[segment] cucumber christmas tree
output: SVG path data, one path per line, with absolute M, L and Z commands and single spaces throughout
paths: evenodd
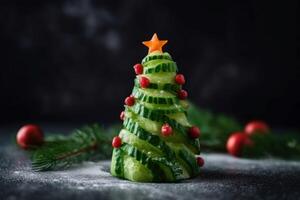
M 188 178 L 195 176 L 199 173 L 199 167 L 203 165 L 203 159 L 196 155 L 200 154 L 199 136 L 200 132 L 199 128 L 191 125 L 187 119 L 187 114 L 188 104 L 186 100 L 187 96 L 187 92 L 181 88 L 185 81 L 183 74 L 177 74 L 178 69 L 176 64 L 172 59 L 169 53 L 162 51 L 162 47 L 168 42 L 165 40 L 159 40 L 155 33 L 150 41 L 143 42 L 143 44 L 149 48 L 148 55 L 142 60 L 141 64 L 136 64 L 134 68 L 136 75 L 134 82 L 134 87 L 131 95 L 125 99 L 125 110 L 121 113 L 120 117 L 123 121 L 123 127 L 118 136 L 114 137 L 112 144 L 114 148 L 112 157 L 111 168 L 112 175 L 134 181 L 145 182 L 166 182 L 175 181 Z

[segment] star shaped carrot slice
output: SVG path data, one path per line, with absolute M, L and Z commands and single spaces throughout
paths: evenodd
M 151 39 L 152 40 L 146 41 L 144 41 L 143 44 L 149 48 L 148 53 L 149 55 L 151 52 L 158 51 L 162 53 L 163 51 L 162 52 L 162 47 L 169 41 L 165 40 L 159 40 L 159 39 L 156 33 L 154 33 L 154 34 Z

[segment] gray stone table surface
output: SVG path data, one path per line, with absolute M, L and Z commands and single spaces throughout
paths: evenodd
M 187 180 L 177 183 L 136 183 L 112 177 L 109 172 L 110 161 L 91 162 L 87 162 L 67 170 L 62 171 L 42 172 L 32 172 L 29 160 L 25 152 L 17 148 L 13 143 L 8 133 L 4 138 L 3 133 L 0 142 L 0 199 L 7 199 L 11 200 L 18 199 L 120 199 L 124 200 L 131 199 L 234 199 L 300 199 L 300 162 L 292 161 L 285 161 L 270 159 L 258 160 L 240 159 L 234 158 L 224 154 L 203 154 L 206 163 L 202 170 L 202 174 L 193 179 Z M 0 133 L 4 131 L 0 129 Z

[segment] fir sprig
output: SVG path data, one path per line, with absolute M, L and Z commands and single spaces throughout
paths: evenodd
M 254 144 L 249 146 L 245 146 L 243 149 L 242 155 L 243 157 L 256 158 L 274 157 L 289 160 L 300 160 L 300 138 L 299 133 L 289 132 L 291 133 L 278 133 L 272 132 L 274 133 L 262 134 L 252 134 L 250 138 Z
M 242 125 L 234 118 L 230 116 L 222 114 L 216 114 L 208 110 L 202 109 L 198 107 L 193 103 L 189 102 L 188 117 L 189 121 L 194 125 L 200 127 L 201 131 L 201 137 L 200 142 L 202 150 L 211 151 L 217 151 L 226 152 L 226 144 L 227 140 L 231 133 L 242 130 Z
M 71 135 L 67 137 L 61 136 L 56 136 L 47 138 L 45 144 L 32 152 L 31 161 L 32 159 L 32 168 L 37 171 L 55 170 L 69 167 L 74 164 L 89 160 L 96 160 L 108 158 L 111 156 L 111 145 L 112 131 L 103 129 L 96 124 L 90 126 L 86 126 L 80 129 L 74 131 Z

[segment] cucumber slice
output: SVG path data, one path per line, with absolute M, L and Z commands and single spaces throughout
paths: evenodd
M 146 88 L 149 89 L 155 89 L 156 91 L 161 90 L 158 92 L 166 91 L 170 92 L 175 96 L 177 96 L 177 92 L 181 89 L 181 86 L 177 84 L 169 83 L 150 83 L 148 87 Z M 137 77 L 134 81 L 134 86 L 138 88 L 141 88 L 138 78 Z M 146 90 L 145 88 L 144 90 Z
M 167 62 L 165 62 L 167 61 L 160 63 L 153 67 L 148 67 L 144 69 L 144 74 L 160 73 L 163 72 L 177 72 L 177 66 L 175 62 L 171 62 L 173 61 Z
M 171 160 L 175 158 L 174 157 L 175 154 L 163 140 L 161 140 L 159 136 L 155 135 L 153 135 L 141 127 L 140 126 L 139 124 L 135 122 L 131 119 L 126 118 L 124 121 L 124 126 L 128 131 L 136 136 L 140 139 L 146 141 L 146 142 L 154 147 L 158 148 L 161 151 L 157 153 L 160 154 L 162 154 L 163 153 L 167 158 Z M 147 144 L 143 144 L 141 147 L 141 149 L 145 149 L 145 145 Z M 137 143 L 139 142 L 135 142 L 136 145 L 133 146 L 135 146 L 141 144 L 141 142 L 138 144 Z M 154 149 L 149 147 L 149 149 Z M 158 151 L 156 150 L 155 150 L 156 152 Z
M 190 169 L 188 170 L 190 175 L 191 176 L 195 176 L 199 174 L 199 167 L 195 158 L 195 156 L 185 145 L 181 144 L 168 143 L 169 146 L 175 151 L 177 159 L 180 160 L 178 161 L 186 167 L 184 168 Z
M 150 170 L 146 167 L 140 163 L 134 158 L 130 156 L 126 155 L 124 157 L 124 178 L 128 179 L 129 180 L 140 182 L 149 182 L 153 181 L 153 177 L 154 178 L 151 170 Z
M 133 96 L 143 102 L 155 104 L 163 104 L 172 105 L 176 103 L 178 104 L 179 102 L 178 98 L 174 97 L 161 97 L 148 95 L 143 91 L 147 91 L 149 90 L 144 90 L 134 87 L 132 94 Z M 157 90 L 153 90 L 156 91 L 157 93 Z
M 114 148 L 113 151 L 111 165 L 111 173 L 113 176 L 120 177 L 122 178 L 124 175 L 123 162 L 122 149 L 120 148 Z
M 148 96 L 154 97 L 169 98 L 173 98 L 178 99 L 177 96 L 167 91 L 152 89 L 146 88 L 148 89 L 142 89 L 138 86 L 136 87 L 134 87 L 133 92 L 136 91 L 141 92 Z
M 172 58 L 169 53 L 165 52 L 166 53 L 159 53 L 156 52 L 152 53 L 148 55 L 142 60 L 142 63 L 143 65 L 147 62 L 154 60 L 172 60 Z
M 199 171 L 200 173 L 199 167 L 196 161 L 195 156 L 188 151 L 183 150 L 179 150 L 178 152 L 178 156 L 184 161 L 188 164 L 191 170 L 191 176 L 195 176 L 199 174 Z
M 125 144 L 122 147 L 124 151 L 128 155 L 134 158 L 142 164 L 146 166 L 149 170 L 151 170 L 153 175 L 153 179 L 156 181 L 161 181 L 162 179 L 162 175 L 161 171 L 156 168 L 162 169 L 161 170 L 165 173 L 163 173 L 166 177 L 165 176 L 165 181 L 172 181 L 179 180 L 181 175 L 183 172 L 179 165 L 176 163 L 172 161 L 167 160 L 165 157 L 152 157 L 147 155 L 147 154 L 133 146 L 129 144 Z
M 179 104 L 174 104 L 170 105 L 164 104 L 152 104 L 144 102 L 137 102 L 140 104 L 148 108 L 149 109 L 158 111 L 162 113 L 163 114 L 167 114 L 169 113 L 174 114 L 179 112 L 180 113 L 184 113 L 186 110 Z
M 130 110 L 128 109 L 126 109 L 125 114 L 125 118 L 130 118 L 134 120 L 135 122 L 139 123 L 140 126 L 149 132 L 151 132 L 153 134 L 159 135 L 160 133 L 161 128 L 162 124 L 161 122 L 156 122 L 149 119 L 148 119 L 136 114 Z
M 157 147 L 148 143 L 146 140 L 142 139 L 138 136 L 125 129 L 122 129 L 120 132 L 119 136 L 122 140 L 124 142 L 132 145 L 139 149 L 142 149 L 150 154 L 154 156 L 158 156 L 163 154 L 163 152 Z
M 137 77 L 143 76 L 147 77 L 150 81 L 150 83 L 164 84 L 167 83 L 175 84 L 175 79 L 176 73 L 172 72 L 166 72 L 164 73 L 151 74 L 143 75 L 138 75 Z
M 191 127 L 190 123 L 188 122 L 187 117 L 185 113 L 174 113 L 176 114 L 171 114 L 167 115 L 170 119 L 174 119 L 177 123 L 181 124 L 182 126 Z
M 175 106 L 163 107 L 161 105 L 157 106 L 151 105 L 153 104 L 149 104 L 142 102 L 136 102 L 132 107 L 131 105 L 131 110 L 133 110 L 133 112 L 143 116 L 146 118 L 156 121 L 161 121 L 162 118 L 163 120 L 163 115 L 174 114 L 180 112 L 185 112 L 185 111 L 182 107 L 175 104 L 173 105 Z M 147 105 L 148 106 L 150 107 L 148 109 Z M 144 103 L 145 105 L 143 105 Z M 147 106 L 145 106 L 146 104 Z

